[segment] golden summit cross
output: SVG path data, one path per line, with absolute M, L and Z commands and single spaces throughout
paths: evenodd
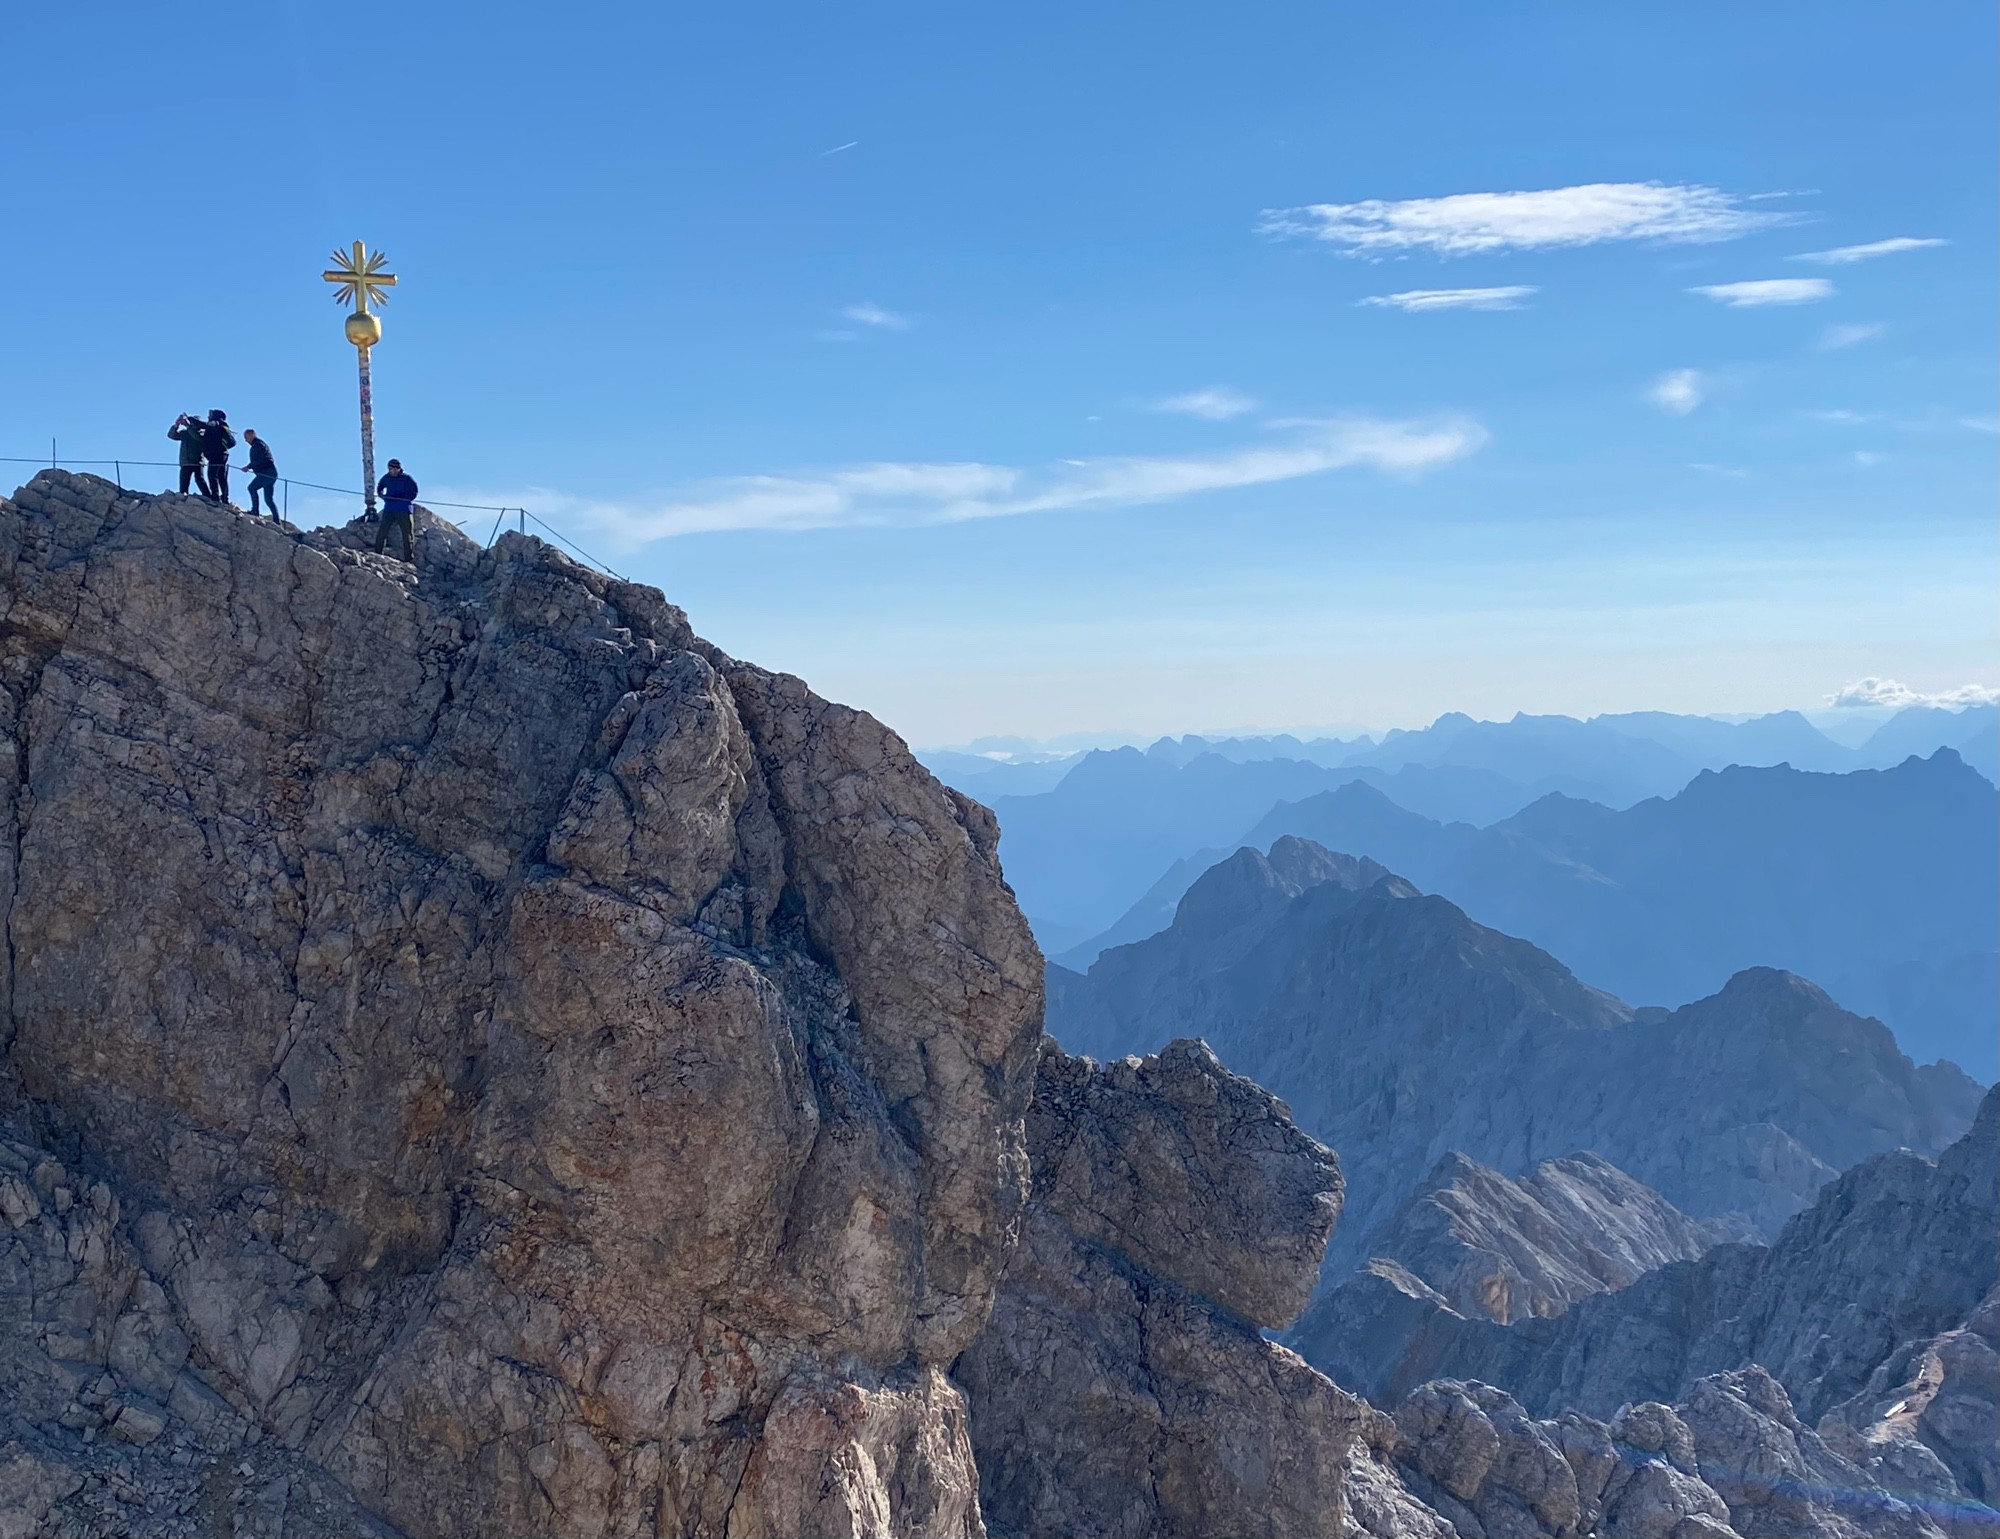
M 323 280 L 336 285 L 336 300 L 356 306 L 345 322 L 345 336 L 357 350 L 365 512 L 372 521 L 375 514 L 376 502 L 372 399 L 371 348 L 381 340 L 382 324 L 369 306 L 386 302 L 386 290 L 397 283 L 397 276 L 384 270 L 387 257 L 379 251 L 369 252 L 362 241 L 355 240 L 347 253 L 336 249 L 331 258 L 334 265 L 322 273 Z
M 371 303 L 383 303 L 387 297 L 383 290 L 396 284 L 396 276 L 383 270 L 387 256 L 380 251 L 368 252 L 363 242 L 358 240 L 352 243 L 351 252 L 335 251 L 330 258 L 335 266 L 323 272 L 323 280 L 337 285 L 336 298 L 341 303 L 354 303 L 359 313 L 369 313 Z

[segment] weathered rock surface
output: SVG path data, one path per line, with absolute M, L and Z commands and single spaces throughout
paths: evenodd
M 1898 1147 L 1933 1156 L 1970 1124 L 1980 1089 L 1951 1065 L 1913 1066 L 1880 1023 L 1847 1013 L 1807 980 L 1766 968 L 1740 973 L 1719 994 L 1675 1010 L 1640 1013 L 1584 983 L 1538 948 L 1475 923 L 1454 905 L 1387 876 L 1361 888 L 1359 864 L 1314 882 L 1309 840 L 1291 840 L 1283 872 L 1253 849 L 1240 850 L 1193 885 L 1168 931 L 1104 953 L 1084 977 L 1052 969 L 1049 1029 L 1069 1050 L 1108 1056 L 1153 1050 L 1173 1035 L 1207 1039 L 1225 1064 L 1281 1095 L 1304 1130 L 1342 1152 L 1348 1213 L 1328 1252 L 1328 1276 L 1338 1279 L 1376 1252 L 1370 1238 L 1440 1157 L 1457 1150 L 1513 1178 L 1578 1149 L 1598 1154 L 1697 1219 L 1729 1220 L 1769 1237 L 1841 1169 Z
M 1883 1390 L 1895 1385 L 1914 1362 L 1911 1346 L 1963 1326 L 2000 1279 L 2000 1090 L 1987 1093 L 1974 1126 L 1934 1163 L 1906 1151 L 1878 1156 L 1839 1177 L 1770 1246 L 1722 1243 L 1697 1260 L 1662 1266 L 1622 1290 L 1585 1297 L 1558 1319 L 1527 1319 L 1508 1327 L 1463 1315 L 1404 1269 L 1374 1265 L 1320 1298 L 1289 1333 L 1294 1346 L 1372 1398 L 1394 1400 L 1428 1378 L 1476 1379 L 1503 1387 L 1540 1415 L 1571 1408 L 1606 1416 L 1626 1402 L 1680 1400 L 1698 1378 L 1759 1365 L 1770 1370 L 1808 1424 L 1884 1375 Z
M 1456 1151 L 1443 1157 L 1371 1242 L 1373 1257 L 1397 1262 L 1437 1292 L 1460 1314 L 1508 1324 L 1527 1317 L 1553 1317 L 1582 1297 L 1627 1286 L 1645 1273 L 1673 1261 L 1694 1259 L 1715 1243 L 1734 1236 L 1722 1224 L 1692 1220 L 1651 1189 L 1595 1155 L 1580 1153 L 1544 1162 L 1518 1182 Z
M 1028 1193 L 1021 1119 L 1034 1081 L 1042 963 L 998 873 L 991 815 L 933 781 L 885 728 L 703 644 L 655 591 L 604 578 L 519 535 L 486 550 L 425 520 L 419 576 L 335 530 L 304 535 L 184 498 L 125 495 L 101 480 L 46 472 L 0 513 L 0 904 L 9 928 L 0 970 L 11 1161 L 0 1202 L 10 1233 L 0 1288 L 12 1394 L 0 1424 L 0 1532 L 545 1535 L 976 1534 L 982 1530 L 963 1401 L 942 1370 L 981 1332 Z
M 1877 1367 L 1866 1388 L 1823 1415 L 1817 1429 L 1830 1447 L 1866 1470 L 1876 1483 L 1906 1499 L 1957 1515 L 1967 1496 L 1988 1508 L 2000 1508 L 2000 1290 L 1989 1294 L 1962 1327 L 1905 1345 Z
M 1356 1461 L 1349 1506 L 1361 1532 L 1387 1539 L 1426 1539 L 1453 1532 L 1462 1539 L 1852 1539 L 1927 1539 L 1992 1533 L 1995 1516 L 1970 1506 L 1904 1500 L 1799 1423 L 1780 1384 L 1756 1368 L 1700 1379 L 1677 1408 L 1651 1401 L 1625 1406 L 1608 1423 L 1571 1411 L 1549 1420 L 1533 1420 L 1512 1396 L 1484 1383 L 1438 1380 L 1418 1387 L 1387 1417 L 1370 1410 L 1363 1424 L 1364 1457 Z
M 1020 1243 L 1003 1276 L 991 1322 L 953 1370 L 968 1396 L 986 1520 L 999 1536 L 1296 1536 L 1341 1534 L 1350 1451 L 1364 1408 L 1288 1350 L 1263 1340 L 1258 1328 L 1285 1324 L 1311 1294 L 1322 1248 L 1338 1214 L 1342 1182 L 1332 1154 L 1300 1133 L 1269 1093 L 1224 1070 L 1200 1043 L 1175 1042 L 1156 1058 L 1097 1065 L 1046 1045 L 1027 1129 L 1035 1183 Z

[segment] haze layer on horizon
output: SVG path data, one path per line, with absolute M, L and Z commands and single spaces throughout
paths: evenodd
M 353 361 L 318 273 L 329 247 L 363 236 L 401 272 L 375 368 L 382 457 L 403 456 L 434 499 L 526 505 L 627 575 L 660 584 L 718 644 L 876 712 L 917 743 L 1237 721 L 1419 723 L 1442 713 L 1752 712 L 1817 705 L 1859 677 L 1897 678 L 1921 694 L 1997 682 L 1992 11 L 1969 5 L 1331 8 L 1287 0 L 1246 13 L 1180 4 L 962 12 L 899 4 L 839 15 L 794 4 L 710 15 L 593 2 L 572 8 L 406 6 L 362 57 L 301 6 L 261 13 L 243 78 L 222 74 L 208 28 L 129 2 L 13 18 L 19 58 L 89 63 L 16 72 L 9 205 L 17 237 L 0 248 L 17 367 L 0 377 L 0 455 L 167 459 L 174 412 L 220 405 L 270 439 L 288 476 L 354 485 Z M 345 517 L 351 502 L 294 489 L 295 521 Z

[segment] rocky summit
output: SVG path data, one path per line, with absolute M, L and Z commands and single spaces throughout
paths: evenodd
M 1308 1306 L 1352 1178 L 1277 1098 L 1191 1039 L 1107 1064 L 1068 1055 L 1043 1033 L 1044 963 L 1000 873 L 993 816 L 932 778 L 880 723 L 705 644 L 657 591 L 602 576 L 517 533 L 486 549 L 421 513 L 416 566 L 373 554 L 359 527 L 313 531 L 50 470 L 0 509 L 0 911 L 0 1539 L 980 1539 L 1222 1539 L 1603 1539 L 2000 1533 L 1992 1508 L 1993 1308 L 1957 1307 L 1992 1254 L 1948 1239 L 1990 1190 L 1962 1154 L 1889 1153 L 1834 1182 L 1772 1249 L 1705 1245 L 1709 1234 L 1618 1170 L 1582 1155 L 1518 1180 L 1450 1164 L 1393 1243 L 1460 1297 L 1501 1257 L 1508 1303 L 1465 1325 L 1499 1333 L 1556 1327 L 1663 1284 L 1660 1395 L 1607 1409 L 1603 1373 L 1504 1386 L 1440 1372 L 1371 1404 L 1272 1339 Z M 1380 870 L 1299 846 L 1217 898 L 1216 957 L 1252 955 L 1286 913 L 1428 903 Z M 1756 1249 L 1761 1329 L 1676 1337 L 1675 1288 Z M 1930 1133 L 1905 1066 L 1855 1137 Z M 1902 1247 L 1912 1266 L 1866 1287 L 1860 1232 Z M 1592 994 L 1599 1020 L 1562 1029 L 1630 1030 L 1629 1012 Z M 1943 1264 L 1964 1270 L 1949 1300 L 1922 1279 Z
M 879 723 L 705 645 L 656 591 L 604 578 L 519 535 L 486 549 L 426 518 L 416 573 L 335 530 L 304 534 L 198 503 L 50 471 L 0 508 L 0 785 L 14 838 L 0 844 L 7 1071 L 4 1436 L 5 1532 L 521 1535 L 980 1533 L 978 1490 L 962 1396 L 943 1371 L 984 1328 L 1029 1189 L 1023 1126 L 1040 1042 L 1041 958 L 998 872 L 991 816 L 935 782 Z

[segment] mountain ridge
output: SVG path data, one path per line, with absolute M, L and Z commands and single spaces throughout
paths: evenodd
M 1512 1176 L 1575 1150 L 1595 1151 L 1697 1219 L 1739 1218 L 1770 1234 L 1841 1168 L 1902 1143 L 1935 1152 L 1971 1120 L 1979 1089 L 1956 1068 L 1914 1066 L 1882 1025 L 1842 1010 L 1812 983 L 1773 969 L 1746 969 L 1715 995 L 1644 1018 L 1531 944 L 1476 923 L 1454 905 L 1385 876 L 1362 891 L 1330 880 L 1276 902 L 1285 882 L 1255 848 L 1241 850 L 1190 889 L 1189 918 L 1157 936 L 1104 954 L 1085 976 L 1050 966 L 1048 1030 L 1070 1050 L 1105 1057 L 1152 1050 L 1161 1036 L 1203 1036 L 1229 1066 L 1282 1096 L 1303 1128 L 1346 1154 L 1348 1217 L 1327 1253 L 1335 1276 L 1361 1259 L 1370 1233 L 1440 1156 L 1455 1148 Z M 1234 924 L 1215 907 L 1235 893 Z

